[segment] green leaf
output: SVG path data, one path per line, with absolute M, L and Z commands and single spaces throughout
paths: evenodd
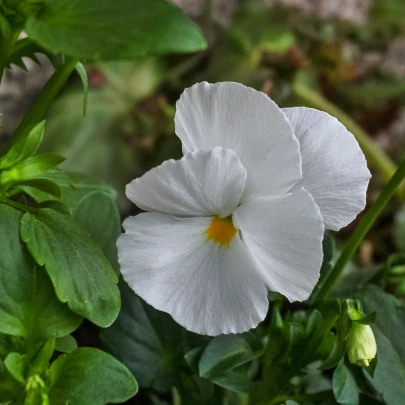
M 121 281 L 120 286 L 122 301 L 122 308 L 116 321 L 111 327 L 101 332 L 100 336 L 104 348 L 127 366 L 136 377 L 141 387 L 152 387 L 159 391 L 167 391 L 172 387 L 175 376 L 178 371 L 178 365 L 183 357 L 181 345 L 185 342 L 186 331 L 179 326 L 168 314 L 155 310 L 140 299 L 125 283 Z
M 76 70 L 80 77 L 82 81 L 83 87 L 83 116 L 86 116 L 88 98 L 89 88 L 88 78 L 86 70 L 84 66 L 80 61 L 76 66 Z
M 14 352 L 9 354 L 4 361 L 4 364 L 9 373 L 19 382 L 24 383 L 26 376 L 28 363 L 27 362 L 27 357 L 18 353 Z
M 109 403 L 119 403 L 124 402 L 136 394 L 138 387 L 135 379 L 124 365 L 110 355 L 97 349 L 91 348 L 80 348 L 69 354 L 60 356 L 51 366 L 49 374 L 50 384 L 49 397 L 51 405 L 64 405 L 68 404 L 81 405 L 103 405 Z
M 0 204 L 0 307 L 0 332 L 16 336 L 29 337 L 33 339 L 44 339 L 54 336 L 59 337 L 69 334 L 79 326 L 82 318 L 70 311 L 68 307 L 57 299 L 51 282 L 44 269 L 39 268 L 32 259 L 20 239 L 19 234 L 20 222 L 22 213 L 4 204 Z
M 73 178 L 82 182 L 74 182 L 72 187 L 64 190 L 63 194 L 64 200 L 70 204 L 71 214 L 71 218 L 85 229 L 99 245 L 102 249 L 105 255 L 117 273 L 119 273 L 118 254 L 116 244 L 117 239 L 121 232 L 121 223 L 119 211 L 115 202 L 116 194 L 113 189 L 102 182 L 89 176 L 74 174 Z
M 55 350 L 64 353 L 70 353 L 74 350 L 78 348 L 78 347 L 77 343 L 74 337 L 70 335 L 69 335 L 56 339 L 55 348 Z
M 25 136 L 16 140 L 16 138 L 12 138 L 3 154 L 0 158 L 0 169 L 6 169 L 27 158 L 33 155 L 36 151 L 41 143 L 43 138 L 44 132 L 45 121 L 42 121 L 28 132 Z
M 221 335 L 214 338 L 205 349 L 201 356 L 199 363 L 199 373 L 201 377 L 210 378 L 218 377 L 227 372 L 260 356 L 263 352 L 264 348 L 260 339 L 251 332 L 247 332 L 239 335 Z
M 54 352 L 55 348 L 55 341 L 56 341 L 55 337 L 51 337 L 53 338 L 48 339 L 44 342 L 43 342 L 34 355 L 30 362 L 30 375 L 41 375 L 49 366 L 49 362 Z
M 60 213 L 47 208 L 25 213 L 22 218 L 20 232 L 22 240 L 27 244 L 28 249 L 38 264 L 45 267 L 54 285 L 56 294 L 61 301 L 67 303 L 70 309 L 102 327 L 107 327 L 113 322 L 118 314 L 120 306 L 120 298 L 117 284 L 117 277 L 108 261 L 103 254 L 100 248 L 87 232 L 80 228 L 77 224 Z
M 370 286 L 361 294 L 361 300 L 365 311 L 368 312 L 378 311 L 378 316 L 375 324 L 371 326 L 376 337 L 378 362 L 375 370 L 374 379 L 369 380 L 376 390 L 382 394 L 387 405 L 397 405 L 403 402 L 403 398 L 405 398 L 405 347 L 404 343 L 405 339 L 405 308 L 398 305 L 398 303 L 392 295 L 386 293 L 376 286 Z
M 100 58 L 105 59 L 129 59 L 151 53 L 158 54 L 174 52 L 193 52 L 206 48 L 206 43 L 199 29 L 177 8 L 164 0 L 49 0 L 41 13 L 35 17 L 30 18 L 27 22 L 26 28 L 29 36 L 45 48 L 55 53 L 63 53 L 82 59 Z
M 336 337 L 332 352 L 330 354 L 327 358 L 322 364 L 320 368 L 323 370 L 326 370 L 334 367 L 344 358 L 346 349 L 346 343 L 337 337 Z
M 345 365 L 343 359 L 339 364 L 335 371 L 333 375 L 333 392 L 336 400 L 339 404 L 346 405 L 359 405 L 359 391 L 357 387 L 356 382 L 352 374 L 349 369 Z
M 225 373 L 217 377 L 211 379 L 211 381 L 220 386 L 228 390 L 236 392 L 245 393 L 249 393 L 251 389 L 251 382 L 248 376 L 248 368 L 246 364 Z
M 14 166 L 7 170 L 3 170 L 0 174 L 0 184 L 6 185 L 16 183 L 34 178 L 43 172 L 53 168 L 61 163 L 66 159 L 58 155 L 51 153 L 44 154 L 32 156 L 18 163 Z
M 25 62 L 23 58 L 29 58 L 40 66 L 40 62 L 36 55 L 37 53 L 48 54 L 45 50 L 37 44 L 33 42 L 30 38 L 24 38 L 17 41 L 13 47 L 11 54 L 7 58 L 6 65 L 9 69 L 13 64 L 28 72 Z

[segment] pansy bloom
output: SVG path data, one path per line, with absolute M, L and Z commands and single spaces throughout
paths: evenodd
M 370 177 L 365 158 L 354 136 L 338 121 L 326 113 L 308 108 L 281 109 L 263 93 L 236 83 L 225 82 L 216 84 L 200 83 L 185 90 L 177 104 L 175 120 L 176 132 L 182 142 L 184 155 L 180 160 L 169 160 L 129 184 L 126 191 L 128 198 L 146 212 L 126 219 L 123 225 L 125 232 L 118 240 L 119 260 L 123 277 L 132 289 L 147 302 L 159 310 L 167 312 L 186 329 L 202 334 L 240 333 L 254 327 L 265 318 L 268 308 L 267 290 L 280 292 L 291 301 L 302 301 L 308 298 L 317 282 L 322 261 L 322 241 L 325 229 L 338 230 L 350 223 L 365 206 L 366 191 Z

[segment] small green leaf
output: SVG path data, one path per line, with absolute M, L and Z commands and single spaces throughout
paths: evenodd
M 28 253 L 19 236 L 20 224 L 22 213 L 4 204 L 0 204 L 0 307 L 0 332 L 16 336 L 29 337 L 33 339 L 46 339 L 53 336 L 59 337 L 69 334 L 79 326 L 82 318 L 69 310 L 67 306 L 59 301 L 56 296 L 51 281 L 45 271 L 37 266 Z
M 199 373 L 201 377 L 208 378 L 212 378 L 220 376 L 225 373 L 260 356 L 263 352 L 264 348 L 260 340 L 252 332 L 248 332 L 237 335 L 221 335 L 214 338 L 208 345 L 202 354 L 199 363 Z
M 211 379 L 215 384 L 224 388 L 231 391 L 243 393 L 249 393 L 251 389 L 251 382 L 248 377 L 248 368 L 245 364 L 225 373 L 217 377 Z
M 86 70 L 84 66 L 81 62 L 78 62 L 76 66 L 76 70 L 78 73 L 82 81 L 83 87 L 83 116 L 86 116 L 88 98 L 89 88 L 88 78 Z
M 30 375 L 41 375 L 49 366 L 49 362 L 54 352 L 55 348 L 55 337 L 51 337 L 53 338 L 48 339 L 39 347 L 37 351 L 33 357 L 30 361 Z
M 45 48 L 55 53 L 62 53 L 82 59 L 100 58 L 105 59 L 130 59 L 147 54 L 161 54 L 173 52 L 193 52 L 206 48 L 206 43 L 199 29 L 184 15 L 182 11 L 165 0 L 49 0 L 39 15 L 28 19 L 26 26 L 29 36 Z
M 61 189 L 58 184 L 46 179 L 42 179 L 32 178 L 34 179 L 25 180 L 17 183 L 14 187 L 23 191 L 30 195 L 32 193 L 35 198 L 36 193 L 32 191 L 34 189 L 43 193 L 48 194 L 58 200 L 60 200 L 62 193 Z
M 18 163 L 14 166 L 9 169 L 0 172 L 0 184 L 7 185 L 27 180 L 34 178 L 41 173 L 53 168 L 61 163 L 66 159 L 58 155 L 51 153 L 44 154 L 32 156 Z
M 336 337 L 332 352 L 330 354 L 320 367 L 320 369 L 325 370 L 330 369 L 334 367 L 344 358 L 346 350 L 346 342 Z
M 91 348 L 80 348 L 69 354 L 60 356 L 51 366 L 49 374 L 50 384 L 49 397 L 51 405 L 64 405 L 68 404 L 81 405 L 104 405 L 110 403 L 121 403 L 126 401 L 136 394 L 138 387 L 135 379 L 124 365 L 110 355 L 97 349 Z
M 28 365 L 26 356 L 19 353 L 14 352 L 9 354 L 4 361 L 4 364 L 9 373 L 19 382 L 24 383 L 25 381 L 27 370 Z
M 0 169 L 6 169 L 28 158 L 34 154 L 37 150 L 43 138 L 44 132 L 45 121 L 43 121 L 27 132 L 25 136 L 18 139 L 14 138 L 10 141 L 4 153 L 0 158 Z
M 55 210 L 45 208 L 25 213 L 22 218 L 20 232 L 22 240 L 27 244 L 28 249 L 38 264 L 45 267 L 54 285 L 56 294 L 61 301 L 67 303 L 70 309 L 102 327 L 107 327 L 114 321 L 118 314 L 120 306 L 120 298 L 117 284 L 117 277 L 108 261 L 103 254 L 100 248 L 87 232 L 86 232 L 74 222 Z
M 377 318 L 377 311 L 375 311 L 370 314 L 360 319 L 354 321 L 354 322 L 365 325 L 371 325 L 375 323 Z
M 78 348 L 78 347 L 77 343 L 74 337 L 70 335 L 69 335 L 56 339 L 55 348 L 55 350 L 64 353 L 70 353 L 74 350 Z
M 352 374 L 349 369 L 345 365 L 343 359 L 339 364 L 335 371 L 333 375 L 333 392 L 336 400 L 339 404 L 344 405 L 359 405 L 359 391 L 357 387 L 356 382 Z

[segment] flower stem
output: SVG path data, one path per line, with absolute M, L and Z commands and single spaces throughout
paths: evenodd
M 388 182 L 396 171 L 396 165 L 356 122 L 344 112 L 317 92 L 311 89 L 301 82 L 297 80 L 293 84 L 292 89 L 293 93 L 306 105 L 326 112 L 337 118 L 349 131 L 353 133 L 364 153 L 369 164 L 374 165 L 379 169 L 383 178 Z M 402 200 L 404 196 L 404 191 L 400 187 L 397 192 L 398 195 Z
M 13 135 L 17 139 L 25 134 L 26 131 L 31 129 L 33 125 L 36 125 L 43 117 L 53 101 L 66 82 L 76 65 L 78 61 L 74 59 L 69 59 L 57 68 L 52 76 L 48 81 L 45 86 L 27 114 L 21 122 Z
M 347 242 L 343 250 L 336 263 L 318 290 L 314 292 L 310 299 L 310 303 L 326 300 L 345 267 L 357 249 L 367 233 L 397 189 L 401 184 L 405 176 L 405 158 L 378 198 L 371 207 L 365 214 Z

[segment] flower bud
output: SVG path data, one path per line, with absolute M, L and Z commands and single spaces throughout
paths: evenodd
M 353 322 L 347 338 L 347 348 L 349 360 L 351 363 L 361 365 L 368 367 L 371 360 L 375 358 L 377 351 L 377 347 L 376 342 L 373 331 L 369 325 L 365 325 L 355 322 Z

